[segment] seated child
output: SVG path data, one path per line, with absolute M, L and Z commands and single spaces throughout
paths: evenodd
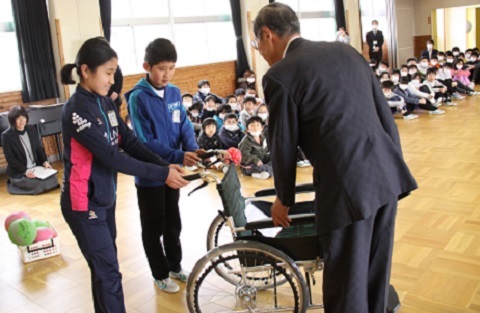
M 385 72 L 384 72 L 379 75 L 379 79 L 380 83 L 384 82 L 385 81 L 390 81 L 390 77 L 389 73 Z
M 409 65 L 408 67 L 408 71 L 410 80 L 412 80 L 414 75 L 417 74 L 418 70 L 417 66 L 415 65 Z
M 263 130 L 262 132 L 267 139 L 268 129 L 268 115 L 269 117 L 268 109 L 266 104 L 262 104 L 257 108 L 256 112 L 256 116 L 259 116 L 262 120 L 264 124 Z
M 400 71 L 400 76 L 403 77 L 408 77 L 409 73 L 409 70 L 407 65 L 405 64 L 401 66 Z
M 193 103 L 193 96 L 189 93 L 184 93 L 182 96 L 182 103 L 185 109 L 187 110 Z
M 408 77 L 401 77 L 400 80 L 399 85 L 394 89 L 394 93 L 402 97 L 410 111 L 413 111 L 415 107 L 419 106 L 419 108 L 427 111 L 431 114 L 444 114 L 445 112 L 432 105 L 426 98 L 422 98 L 412 93 L 409 89 L 409 81 Z
M 213 101 L 216 103 L 223 103 L 223 99 L 215 94 L 211 93 L 210 84 L 209 80 L 204 79 L 199 81 L 197 85 L 198 89 L 197 93 L 193 96 L 193 101 L 199 101 L 206 102 L 208 96 L 212 96 L 215 100 Z
M 383 61 L 381 62 L 380 62 L 376 71 L 377 76 L 379 77 L 384 73 L 390 73 L 389 68 L 389 64 Z
M 464 66 L 464 61 L 459 58 L 455 64 L 454 65 L 452 72 L 453 80 L 456 81 L 460 82 L 464 85 L 469 87 L 470 89 L 474 89 L 475 84 L 470 81 L 469 76 L 471 75 L 470 70 L 475 68 L 472 65 Z
M 217 132 L 217 124 L 213 118 L 208 118 L 203 121 L 202 126 L 202 131 L 198 137 L 197 141 L 200 148 L 206 150 L 206 151 L 211 150 L 218 150 L 222 149 L 222 143 Z M 212 166 L 219 170 L 225 172 L 229 168 L 222 162 L 217 162 Z M 212 163 L 216 161 L 216 157 L 213 157 L 208 160 L 208 162 Z
M 237 148 L 239 143 L 240 143 L 244 136 L 243 131 L 239 128 L 237 116 L 233 113 L 229 113 L 231 114 L 226 115 L 224 121 L 224 126 L 220 129 L 219 134 L 220 139 L 223 145 L 223 149 L 228 149 L 232 147 Z
M 415 65 L 416 67 L 417 63 L 417 58 L 413 57 L 412 57 L 408 59 L 407 60 L 407 66 Z
M 451 101 L 451 96 L 448 92 L 448 88 L 436 80 L 438 70 L 435 68 L 429 68 L 427 72 L 427 79 L 423 83 L 423 85 L 420 90 L 427 93 L 434 94 L 434 98 L 438 101 L 439 99 L 447 106 L 456 106 L 457 104 Z
M 427 71 L 429 67 L 429 61 L 428 57 L 424 56 L 425 57 L 421 57 L 420 62 L 417 66 L 418 71 L 422 77 L 423 78 L 425 78 L 427 74 Z
M 409 90 L 411 94 L 418 96 L 416 97 L 424 98 L 428 101 L 434 106 L 436 107 L 441 106 L 441 102 L 436 103 L 438 102 L 435 100 L 434 94 L 430 94 L 430 92 L 424 92 L 419 89 L 423 86 L 423 85 L 420 80 L 420 75 L 417 73 L 412 76 L 412 78 L 409 78 L 408 90 Z
M 244 108 L 240 113 L 239 118 L 241 126 L 242 124 L 246 129 L 246 121 L 250 118 L 254 116 L 254 111 L 256 103 L 256 99 L 253 97 L 246 97 L 244 98 L 244 102 L 243 104 Z
M 458 82 L 452 80 L 452 65 L 446 62 L 442 67 L 438 69 L 438 76 L 437 80 L 442 84 L 446 86 L 453 99 L 463 99 L 466 98 L 459 93 L 470 94 L 464 87 L 469 88 Z
M 258 179 L 267 179 L 273 175 L 273 170 L 270 161 L 270 155 L 266 139 L 262 133 L 263 123 L 262 119 L 257 116 L 247 119 L 247 134 L 241 142 L 239 146 L 242 156 L 242 165 L 241 170 L 243 174 Z
M 237 103 L 240 105 L 242 105 L 242 111 L 243 109 L 243 105 L 246 94 L 245 90 L 241 88 L 239 88 L 235 90 L 235 95 L 237 99 Z
M 233 110 L 229 104 L 222 104 L 217 107 L 216 113 L 213 117 L 217 124 L 217 128 L 219 129 L 223 126 L 223 122 L 226 115 L 230 113 L 235 113 L 231 111 Z
M 197 101 L 187 108 L 187 117 L 190 121 L 193 126 L 196 137 L 198 135 L 202 128 L 200 114 L 202 110 L 203 106 L 202 102 Z
M 437 69 L 441 67 L 440 63 L 439 65 L 438 57 L 436 56 L 432 56 L 430 62 L 430 66 L 433 67 L 437 68 Z
M 408 120 L 414 119 L 418 118 L 418 115 L 412 114 L 414 107 L 407 108 L 406 104 L 403 98 L 393 92 L 394 85 L 392 81 L 383 81 L 381 87 L 388 104 L 390 107 L 393 114 L 398 113 L 403 113 L 403 119 Z
M 202 115 L 201 117 L 202 121 L 206 119 L 207 118 L 212 118 L 215 116 L 217 108 L 217 105 L 213 96 L 207 96 L 205 99 L 205 103 Z
M 234 112 L 234 113 L 238 115 L 242 110 L 243 108 L 241 104 L 239 103 L 238 102 L 237 97 L 234 95 L 228 95 L 225 100 L 226 100 L 226 104 L 229 104 Z
M 391 77 L 390 75 L 391 80 L 394 84 L 396 87 L 399 83 L 400 77 L 400 70 L 396 69 L 395 68 L 392 72 Z
M 446 59 L 445 53 L 443 51 L 439 51 L 437 54 L 438 62 L 439 66 L 443 66 L 446 62 L 445 57 Z

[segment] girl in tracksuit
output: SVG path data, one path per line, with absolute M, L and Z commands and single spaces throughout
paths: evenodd
M 95 312 L 109 312 L 120 313 L 125 312 L 124 300 L 115 242 L 116 234 L 115 215 L 117 171 L 167 183 L 176 189 L 187 184 L 180 175 L 181 169 L 177 166 L 171 166 L 144 146 L 133 134 L 120 117 L 113 101 L 106 96 L 110 87 L 114 82 L 113 78 L 117 67 L 117 54 L 102 37 L 96 37 L 84 42 L 77 55 L 75 64 L 67 64 L 61 69 L 62 84 L 75 84 L 71 77 L 71 71 L 75 68 L 80 80 L 75 92 L 65 104 L 62 115 L 62 131 L 65 150 L 63 187 L 61 194 L 61 207 L 63 216 L 70 227 L 91 270 L 91 283 Z

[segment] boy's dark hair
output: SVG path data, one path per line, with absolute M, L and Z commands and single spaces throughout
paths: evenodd
M 437 60 L 438 62 L 438 56 L 434 55 L 435 56 L 432 56 L 430 60 Z
M 228 104 L 230 100 L 230 99 L 234 98 L 237 102 L 238 100 L 236 96 L 232 94 L 233 95 L 228 95 L 225 99 L 225 103 Z
M 199 80 L 197 84 L 197 86 L 199 89 L 202 88 L 203 85 L 208 85 L 210 88 L 210 82 L 206 79 L 201 79 L 203 80 Z
M 388 80 L 381 83 L 381 88 L 384 89 L 392 89 L 392 91 L 394 87 L 394 83 L 392 81 Z
M 249 118 L 246 122 L 246 126 L 248 129 L 248 126 L 252 123 L 257 122 L 261 124 L 262 125 L 264 125 L 264 123 L 261 117 L 257 116 L 253 116 Z
M 421 79 L 421 76 L 418 72 L 414 74 L 411 78 L 411 80 L 413 80 L 418 77 L 419 78 Z
M 28 125 L 29 118 L 28 113 L 25 108 L 19 105 L 15 105 L 10 108 L 8 114 L 8 119 L 9 123 L 12 128 L 15 128 L 16 121 L 18 117 L 22 116 L 26 118 L 26 120 Z
M 217 107 L 216 114 L 219 115 L 221 113 L 231 113 L 232 111 L 232 109 L 230 105 L 228 104 L 222 104 Z
M 411 65 L 408 66 L 409 71 L 410 69 L 414 69 L 418 70 L 417 66 L 413 64 Z
M 424 56 L 420 58 L 420 61 L 425 60 L 429 61 L 428 60 L 428 57 Z
M 400 68 L 400 69 L 407 68 L 408 70 L 408 65 L 404 64 L 402 64 Z
M 259 39 L 263 39 L 262 28 L 266 27 L 281 38 L 285 38 L 285 37 L 293 34 L 300 33 L 300 22 L 295 12 L 287 5 L 280 3 L 271 3 L 260 10 L 254 22 L 254 35 Z
M 408 58 L 406 62 L 407 62 L 407 64 L 411 61 L 413 61 L 418 62 L 417 58 L 413 57 L 409 58 Z
M 443 68 L 450 68 L 451 69 L 452 68 L 452 64 L 450 63 L 445 63 L 443 66 Z
M 404 76 L 406 77 L 401 77 L 399 81 L 400 84 L 408 84 L 410 82 L 410 78 L 409 80 L 408 76 Z
M 445 57 L 452 56 L 453 56 L 453 52 L 451 51 L 446 51 L 445 55 L 447 56 Z
M 197 101 L 193 103 L 188 109 L 189 113 L 190 112 L 194 110 L 198 110 L 200 113 L 202 110 L 204 105 L 203 102 L 199 101 Z
M 246 91 L 242 88 L 239 88 L 235 90 L 235 96 L 244 95 L 246 95 Z
M 251 102 L 255 105 L 256 104 L 256 100 L 255 97 L 250 96 L 246 96 L 248 97 L 245 97 L 243 103 L 246 104 L 247 102 Z
M 439 51 L 437 54 L 437 56 L 445 56 L 445 53 L 443 51 Z
M 234 120 L 238 121 L 238 118 L 236 114 L 234 113 L 229 113 L 225 115 L 224 120 L 225 121 L 227 121 L 229 119 L 236 119 Z
M 452 50 L 452 52 L 460 52 L 460 51 L 459 47 L 453 47 Z
M 247 90 L 251 90 L 255 91 L 256 94 L 256 89 L 253 87 L 247 87 L 246 90 L 249 91 Z
M 61 77 L 61 83 L 67 85 L 76 83 L 73 79 L 71 74 L 73 69 L 75 68 L 78 76 L 83 80 L 81 73 L 81 66 L 85 64 L 94 73 L 98 67 L 110 60 L 114 58 L 118 58 L 116 53 L 110 46 L 110 45 L 106 39 L 102 37 L 96 37 L 87 40 L 83 43 L 78 52 L 74 64 L 65 64 L 62 68 L 60 73 Z
M 212 95 L 208 95 L 205 99 L 205 103 L 209 101 L 209 100 L 213 100 L 216 104 L 216 98 Z
M 463 60 L 459 58 L 453 65 L 456 69 L 456 66 L 460 63 L 461 63 L 463 68 L 464 64 Z
M 429 68 L 428 67 L 426 74 L 427 76 L 431 74 L 435 74 L 436 75 L 438 71 L 437 68 L 433 67 Z
M 381 73 L 381 74 L 379 78 L 381 79 L 384 78 L 385 74 L 387 77 L 385 77 L 389 79 L 390 77 L 389 73 L 388 72 L 385 72 Z
M 161 62 L 177 62 L 177 53 L 175 47 L 171 41 L 167 39 L 163 38 L 158 38 L 148 44 L 145 50 L 144 62 L 148 63 L 151 67 Z
M 389 68 L 389 64 L 387 62 L 383 61 L 382 61 L 378 64 L 380 65 L 384 65 L 388 68 Z
M 391 75 L 397 74 L 400 75 L 400 70 L 399 69 L 395 69 L 393 70 Z
M 478 58 L 479 54 L 478 52 L 474 51 L 471 53 L 471 57 L 474 56 Z
M 193 95 L 189 93 L 186 93 L 182 94 L 182 101 L 184 97 L 188 97 L 193 98 Z
M 212 118 L 206 118 L 202 123 L 202 130 L 205 131 L 206 127 L 210 125 L 215 125 L 216 128 L 218 128 L 217 122 Z
M 429 39 L 425 42 L 428 44 L 431 43 L 433 45 L 434 44 L 434 40 L 433 39 Z
M 466 49 L 468 50 L 465 50 L 465 53 L 471 52 L 470 53 L 474 50 L 470 49 Z

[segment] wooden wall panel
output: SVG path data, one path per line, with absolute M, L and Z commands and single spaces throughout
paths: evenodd
M 423 36 L 414 36 L 414 57 L 419 58 L 421 54 L 422 51 L 426 49 L 426 41 L 432 38 L 430 35 L 427 35 Z
M 388 51 L 388 47 L 386 39 L 382 47 L 382 60 L 388 62 L 386 63 L 391 63 L 389 62 Z M 369 54 L 369 47 L 366 41 L 364 41 L 363 44 L 362 54 L 367 61 L 370 61 Z

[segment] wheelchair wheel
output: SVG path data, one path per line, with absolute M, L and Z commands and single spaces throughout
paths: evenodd
M 268 245 L 252 241 L 239 241 L 234 243 L 221 246 L 210 251 L 197 262 L 190 275 L 187 284 L 187 303 L 190 312 L 305 312 L 309 300 L 304 279 L 297 266 L 292 259 L 282 252 Z M 269 289 L 260 289 L 256 287 L 258 277 L 271 277 L 273 287 Z M 229 282 L 216 271 L 217 266 L 222 268 L 221 273 L 228 274 Z M 284 284 L 276 284 L 277 279 L 284 280 Z
M 219 213 L 215 218 L 211 224 L 208 231 L 207 238 L 207 252 L 219 246 L 234 242 L 233 241 L 233 235 L 230 229 L 226 224 L 223 217 Z
M 226 224 L 222 216 L 218 215 L 214 220 L 210 226 L 207 237 L 207 252 L 215 248 L 234 242 L 232 233 L 230 229 Z M 232 284 L 236 284 L 241 274 L 234 274 L 230 273 L 231 269 L 230 261 L 226 261 L 214 268 L 216 273 Z M 249 278 L 252 283 L 259 290 L 272 288 L 274 282 L 270 272 L 267 276 L 262 277 L 258 275 Z M 280 272 L 276 272 L 276 284 L 279 285 L 286 283 L 285 277 Z

